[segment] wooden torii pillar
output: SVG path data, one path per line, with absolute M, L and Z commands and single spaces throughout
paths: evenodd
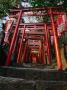
M 52 9 L 50 7 L 50 20 L 51 18 L 52 29 L 54 37 L 54 41 L 55 49 L 57 60 L 57 66 L 58 70 L 62 70 L 62 66 L 61 55 L 59 46 L 58 42 L 58 38 L 57 29 L 56 31 L 54 21 L 52 13 Z

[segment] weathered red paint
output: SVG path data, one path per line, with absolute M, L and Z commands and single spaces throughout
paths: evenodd
M 50 56 L 50 47 L 48 37 L 48 30 L 50 31 L 50 34 L 54 36 L 54 41 L 56 53 L 57 61 L 58 70 L 62 70 L 62 65 L 60 52 L 58 42 L 58 37 L 55 27 L 56 24 L 54 23 L 56 23 L 53 18 L 53 15 L 61 15 L 59 14 L 63 15 L 65 13 L 63 12 L 53 11 L 55 10 L 51 11 L 51 9 L 53 9 L 64 8 L 61 6 L 58 7 L 48 7 L 34 8 L 21 9 L 15 10 L 17 9 L 13 10 L 11 10 L 9 11 L 13 14 L 9 17 L 13 17 L 18 18 L 17 25 L 13 25 L 16 26 L 15 30 L 11 43 L 7 58 L 6 65 L 10 65 L 12 54 L 13 53 L 16 40 L 16 39 L 19 29 L 23 29 L 24 31 L 24 33 L 22 33 L 22 37 L 20 43 L 19 50 L 17 58 L 17 63 L 20 64 L 21 62 L 21 56 L 22 48 L 24 48 L 23 43 L 23 39 L 25 34 L 26 35 L 25 31 L 26 27 L 28 29 L 34 30 L 41 29 L 45 29 L 45 33 L 43 34 L 39 33 L 41 34 L 35 33 L 37 34 L 34 34 L 34 39 L 36 39 L 35 35 L 37 35 L 45 37 L 43 36 L 46 35 L 46 41 L 47 45 L 46 43 L 47 50 L 45 54 L 47 53 L 49 65 L 51 63 Z M 47 24 L 41 23 L 20 23 L 20 20 L 23 15 L 24 17 L 27 16 L 47 16 L 48 15 L 50 17 L 51 21 L 50 23 L 45 23 Z M 24 12 L 37 11 L 41 11 L 42 10 L 48 10 L 47 13 L 43 14 L 42 13 L 38 14 L 37 13 L 35 14 L 24 14 Z M 42 49 L 44 49 L 40 47 L 39 53 L 40 51 L 40 57 L 39 55 L 40 59 L 41 59 L 43 55 L 42 52 L 43 54 Z M 24 57 L 25 55 L 24 60 L 26 57 L 26 50 L 25 48 Z M 33 31 L 28 35 L 33 35 L 32 33 Z M 42 62 L 43 64 L 47 62 Z M 49 29 L 47 30 L 48 27 Z M 23 10 L 23 14 L 22 12 Z M 39 39 L 41 39 L 40 37 Z
M 50 46 L 49 42 L 50 44 L 49 39 L 49 32 L 47 28 L 47 24 L 44 25 L 45 29 L 45 34 L 47 47 L 47 52 L 48 60 L 48 64 L 51 64 L 51 60 L 50 51 Z
M 50 13 L 51 13 L 50 17 L 52 25 L 52 27 L 54 38 L 54 42 L 56 54 L 57 60 L 57 66 L 58 70 L 62 70 L 62 64 L 60 51 L 58 41 L 58 36 L 57 32 L 55 28 L 54 19 L 53 20 L 52 10 L 50 8 Z
M 20 64 L 21 62 L 21 54 L 23 46 L 23 40 L 25 33 L 25 25 L 24 28 L 21 39 L 19 49 L 17 60 L 17 63 Z
M 12 39 L 10 47 L 7 58 L 6 65 L 10 65 L 12 55 L 14 47 L 16 41 L 16 37 L 19 29 L 18 30 L 20 22 L 22 14 L 22 9 L 19 13 L 19 15 L 16 27 L 15 26 L 15 31 Z

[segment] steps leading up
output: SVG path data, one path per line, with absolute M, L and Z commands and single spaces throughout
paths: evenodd
M 34 81 L 30 80 L 26 80 L 17 78 L 5 77 L 0 76 L 0 90 L 67 90 L 67 82 L 63 81 L 51 81 L 37 80 Z
M 56 81 L 54 80 L 59 81 L 61 80 L 62 81 L 66 81 L 67 79 L 67 72 L 65 71 L 58 71 L 55 69 L 47 69 L 33 68 L 27 68 L 17 67 L 13 67 L 3 66 L 5 67 L 0 67 L 0 75 L 3 76 L 9 77 L 7 76 L 12 77 L 13 77 L 25 79 L 30 80 L 49 80 L 52 81 L 50 80 Z
M 0 69 L 0 90 L 67 90 L 67 71 L 59 71 L 56 69 L 50 68 L 49 64 L 48 66 L 38 65 L 39 66 L 33 65 L 33 66 L 26 64 L 28 65 L 23 64 L 25 65 L 21 65 L 17 66 L 19 65 L 13 66 L 1 66 Z

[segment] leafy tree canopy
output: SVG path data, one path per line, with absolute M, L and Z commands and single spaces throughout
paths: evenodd
M 0 17 L 1 17 L 7 14 L 9 9 L 16 6 L 17 3 L 21 1 L 22 0 L 0 0 Z
M 32 5 L 32 6 L 36 7 L 34 6 L 55 6 L 63 4 L 65 2 L 66 5 L 67 1 L 65 0 L 29 0 L 29 1 Z
M 33 7 L 38 6 L 55 6 L 59 4 L 63 4 L 63 5 L 66 9 L 67 5 L 67 0 L 26 0 L 30 2 L 28 3 L 31 3 Z M 15 7 L 17 3 L 21 3 L 23 1 L 27 1 L 25 0 L 0 0 L 0 17 L 1 17 L 7 14 L 9 8 L 10 9 L 11 7 Z

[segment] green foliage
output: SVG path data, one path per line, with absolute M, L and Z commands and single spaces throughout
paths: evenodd
M 33 7 L 38 6 L 57 6 L 58 4 L 62 2 L 62 4 L 64 0 L 29 0 L 30 4 L 31 3 Z
M 22 0 L 0 0 L 0 17 L 5 16 L 3 15 L 7 15 L 9 9 L 14 6 L 15 7 L 17 3 L 21 1 Z
M 64 0 L 64 2 L 63 6 L 66 7 L 67 7 L 67 0 Z
M 29 3 L 31 3 L 33 7 L 37 7 L 46 6 L 57 6 L 59 4 L 63 3 L 64 0 L 29 0 Z M 45 17 L 43 17 L 43 21 L 46 22 L 50 21 L 49 20 L 49 17 L 47 16 Z

